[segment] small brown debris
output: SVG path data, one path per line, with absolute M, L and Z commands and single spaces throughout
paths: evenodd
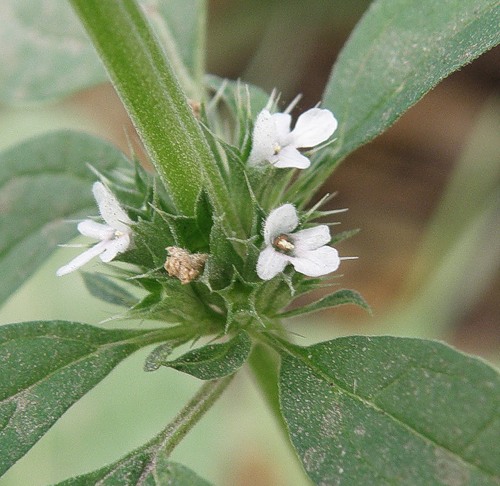
M 178 278 L 182 284 L 188 284 L 197 278 L 203 270 L 205 264 L 208 258 L 208 254 L 197 253 L 193 254 L 182 248 L 173 246 L 165 248 L 169 253 L 164 265 L 165 269 L 170 276 Z

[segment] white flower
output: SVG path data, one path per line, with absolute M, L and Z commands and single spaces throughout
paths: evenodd
M 89 219 L 85 220 L 78 224 L 78 231 L 83 235 L 100 241 L 96 244 L 78 256 L 66 265 L 60 268 L 56 272 L 57 276 L 62 276 L 74 271 L 90 261 L 90 260 L 98 255 L 103 262 L 109 262 L 115 258 L 119 253 L 123 253 L 130 247 L 132 240 L 132 231 L 130 227 L 133 222 L 121 207 L 117 199 L 105 185 L 100 182 L 93 183 L 92 191 L 102 217 L 107 224 L 101 224 Z
M 310 160 L 299 152 L 298 148 L 308 148 L 313 147 L 327 140 L 335 132 L 338 123 L 331 111 L 325 109 L 313 108 L 300 115 L 293 130 L 290 129 L 291 121 L 291 115 L 287 113 L 278 113 L 272 114 L 265 108 L 259 113 L 254 127 L 252 148 L 249 158 L 249 165 L 256 165 L 266 161 L 278 168 L 288 168 L 293 167 L 301 169 L 309 168 Z
M 285 204 L 273 210 L 266 220 L 264 227 L 264 237 L 266 248 L 260 252 L 257 264 L 257 275 L 264 280 L 270 280 L 284 269 L 288 263 L 292 264 L 296 271 L 311 277 L 317 277 L 335 271 L 339 267 L 340 261 L 337 250 L 325 245 L 330 242 L 331 238 L 328 226 L 324 225 L 302 230 L 292 233 L 298 225 L 299 221 L 295 207 L 290 204 Z

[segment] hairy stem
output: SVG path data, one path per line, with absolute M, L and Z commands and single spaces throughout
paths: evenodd
M 254 346 L 249 358 L 249 364 L 254 377 L 257 382 L 262 393 L 269 407 L 273 413 L 278 423 L 287 438 L 288 436 L 286 426 L 280 410 L 279 401 L 278 378 L 278 367 L 279 363 L 276 355 L 271 354 L 269 348 L 259 343 Z
M 211 407 L 230 383 L 234 375 L 231 375 L 220 379 L 206 382 L 195 395 L 184 407 L 175 418 L 156 439 L 158 452 L 162 451 L 168 456 L 184 437 Z
M 205 382 L 200 389 L 188 403 L 183 408 L 171 423 L 159 434 L 144 447 L 138 450 L 149 455 L 149 460 L 144 466 L 140 477 L 133 483 L 137 486 L 148 484 L 151 474 L 155 472 L 160 455 L 168 457 L 174 449 L 185 436 L 211 407 L 219 397 L 232 380 L 233 374 L 222 379 Z M 136 457 L 137 451 L 133 451 L 121 461 L 124 463 Z
M 271 352 L 270 348 L 261 343 L 256 343 L 249 358 L 249 364 L 252 372 L 262 394 L 274 416 L 286 442 L 288 445 L 293 457 L 297 459 L 297 454 L 291 442 L 286 423 L 281 412 L 279 401 L 279 362 L 278 355 Z
M 209 146 L 166 57 L 143 13 L 135 0 L 108 1 L 96 0 L 70 0 L 86 29 L 106 68 L 116 90 L 122 100 L 151 160 L 168 189 L 179 211 L 187 215 L 194 215 L 197 199 L 202 188 L 206 190 L 215 208 L 233 230 L 237 232 L 240 226 L 239 219 Z

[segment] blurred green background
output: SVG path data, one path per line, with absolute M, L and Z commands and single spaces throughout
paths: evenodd
M 498 364 L 500 344 L 500 234 L 500 50 L 496 48 L 441 83 L 384 134 L 347 158 L 318 194 L 338 191 L 330 206 L 350 208 L 334 229 L 362 228 L 359 234 L 339 247 L 342 256 L 359 256 L 342 264 L 341 286 L 360 291 L 373 308 L 372 318 L 356 308 L 347 307 L 290 322 L 289 328 L 298 334 L 297 342 L 304 344 L 345 334 L 388 334 L 437 338 Z M 215 0 L 209 2 L 208 51 L 208 72 L 257 84 L 270 91 L 274 87 L 281 91 L 283 104 L 303 92 L 297 113 L 317 103 L 339 50 L 369 2 L 365 0 L 272 0 Z M 0 480 L 0 485 L 44 485 L 103 466 L 148 440 L 169 421 L 200 385 L 195 379 L 167 369 L 145 374 L 141 369 L 146 350 L 129 359 L 63 417 L 24 459 Z M 218 485 L 271 486 L 308 484 L 253 384 L 250 374 L 243 370 L 217 405 L 173 453 L 173 459 L 183 463 Z M 129 152 L 130 123 L 110 85 L 104 84 L 73 95 L 58 103 L 19 107 L 0 106 L 0 150 L 48 129 L 73 128 L 98 134 Z M 37 319 L 65 319 L 98 324 L 119 310 L 89 297 L 78 274 L 56 279 L 55 270 L 79 251 L 61 248 L 0 311 L 0 324 Z M 88 270 L 98 269 L 98 264 L 89 264 Z M 105 323 L 113 327 L 133 324 Z

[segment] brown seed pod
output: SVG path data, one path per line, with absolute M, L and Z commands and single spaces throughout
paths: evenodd
M 165 269 L 170 276 L 178 278 L 182 284 L 188 284 L 197 278 L 201 273 L 208 258 L 208 254 L 203 254 L 199 253 L 191 254 L 187 250 L 174 246 L 165 248 L 169 253 L 164 265 Z

